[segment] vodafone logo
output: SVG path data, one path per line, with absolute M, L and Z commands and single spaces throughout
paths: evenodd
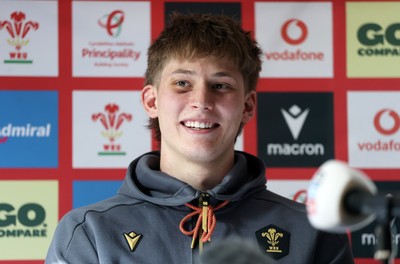
M 293 201 L 299 202 L 304 204 L 305 202 L 306 204 L 307 198 L 307 190 L 303 189 L 298 190 L 295 194 L 294 193 L 292 200 L 293 198 Z
M 374 117 L 373 122 L 375 128 L 380 134 L 385 136 L 389 136 L 393 135 L 399 131 L 400 131 L 400 117 L 398 113 L 393 110 L 389 108 L 385 108 L 380 110 L 376 113 Z M 357 144 L 360 151 L 373 152 L 385 152 L 400 151 L 400 143 L 394 139 L 386 140 L 381 138 L 376 141 L 368 141 L 358 142 Z
M 324 61 L 324 52 L 308 50 L 310 49 L 305 47 L 302 48 L 301 46 L 306 40 L 309 34 L 308 33 L 309 31 L 307 25 L 301 20 L 292 18 L 284 22 L 280 30 L 281 36 L 284 42 L 291 46 L 282 51 L 275 51 L 271 52 L 267 51 L 265 54 L 265 58 L 269 61 Z
M 376 129 L 380 134 L 387 135 L 392 135 L 399 131 L 400 127 L 400 119 L 399 114 L 392 110 L 387 108 L 388 109 L 383 109 L 381 110 L 375 115 L 374 120 L 374 125 Z
M 288 19 L 283 25 L 281 29 L 281 35 L 285 42 L 291 45 L 298 45 L 304 42 L 308 35 L 308 30 L 306 24 L 302 21 L 298 19 Z
M 103 28 L 105 28 L 108 34 L 109 35 L 113 37 L 118 37 L 120 34 L 122 28 L 122 24 L 124 20 L 124 12 L 120 10 L 115 10 L 109 14 L 104 16 L 98 20 L 98 24 Z

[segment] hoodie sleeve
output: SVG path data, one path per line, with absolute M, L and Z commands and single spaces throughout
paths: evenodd
M 354 261 L 349 242 L 348 236 L 346 235 L 331 234 L 329 233 L 319 231 L 315 258 L 314 259 L 314 263 L 344 264 L 354 264 Z
M 53 264 L 58 263 L 62 264 L 67 263 L 90 263 L 92 264 L 99 263 L 96 249 L 85 231 L 83 224 L 75 220 L 72 215 L 68 214 L 60 221 L 57 227 L 47 254 L 45 262 L 47 264 Z

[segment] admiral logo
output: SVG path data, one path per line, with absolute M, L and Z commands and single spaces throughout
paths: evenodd
M 400 39 L 397 34 L 400 34 L 400 23 L 394 23 L 384 27 L 377 23 L 367 23 L 360 26 L 357 32 L 357 38 L 360 44 L 362 44 L 364 47 L 359 48 L 357 52 L 359 56 L 366 56 L 371 57 L 375 56 L 379 57 L 383 56 L 400 56 Z
M 31 237 L 47 237 L 47 225 L 45 221 L 46 217 L 46 212 L 43 206 L 39 204 L 35 203 L 28 203 L 23 205 L 18 208 L 14 207 L 12 204 L 4 203 L 0 203 L 0 238 L 5 238 L 16 237 L 20 238 L 22 237 L 26 238 Z
M 54 91 L 0 91 L 0 157 L 0 167 L 5 168 L 41 168 L 58 167 L 58 93 Z
M 281 30 L 281 36 L 286 43 L 292 46 L 296 46 L 302 44 L 306 39 L 308 35 L 308 29 L 306 24 L 302 21 L 298 19 L 289 19 L 282 25 Z M 266 52 L 265 56 L 267 60 L 273 60 L 280 61 L 278 60 L 299 61 L 324 61 L 324 53 L 316 51 L 305 51 L 299 48 L 294 51 L 294 50 L 287 49 L 281 52 Z
M 119 113 L 119 105 L 112 103 L 105 105 L 105 112 L 101 113 L 96 113 L 92 115 L 92 120 L 95 122 L 99 121 L 102 125 L 105 130 L 101 131 L 102 136 L 108 139 L 109 143 L 103 145 L 103 151 L 97 153 L 100 155 L 125 155 L 126 153 L 121 150 L 121 145 L 114 142 L 123 135 L 123 132 L 119 130 L 121 126 L 125 121 L 129 123 L 132 119 L 132 115 L 128 113 Z
M 268 166 L 277 167 L 283 166 L 288 167 L 301 166 L 299 167 L 312 166 L 318 166 L 327 159 L 333 157 L 333 124 L 332 93 L 314 93 L 263 93 L 259 95 L 259 102 L 264 102 L 259 104 L 258 115 L 258 134 L 259 138 L 258 153 L 262 157 Z
M 46 124 L 41 126 L 35 125 L 28 123 L 24 126 L 17 126 L 10 123 L 9 124 L 2 127 L 0 125 L 0 143 L 5 143 L 10 138 L 20 137 L 23 138 L 47 138 L 51 136 L 51 124 L 49 123 Z
M 9 59 L 4 61 L 4 63 L 19 63 L 30 64 L 34 61 L 28 59 L 28 52 L 23 51 L 23 47 L 28 45 L 30 40 L 26 37 L 30 31 L 34 31 L 39 29 L 39 23 L 35 21 L 26 20 L 26 14 L 23 12 L 16 11 L 10 14 L 10 20 L 0 20 L 0 30 L 4 30 L 8 33 L 10 38 L 6 42 L 16 50 L 9 53 Z

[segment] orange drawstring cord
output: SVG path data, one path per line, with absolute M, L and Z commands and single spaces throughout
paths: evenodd
M 216 225 L 216 219 L 214 211 L 218 210 L 230 202 L 229 201 L 225 201 L 220 204 L 214 208 L 210 205 L 208 206 L 206 223 L 203 222 L 204 217 L 203 214 L 203 207 L 197 207 L 188 203 L 184 204 L 194 211 L 184 217 L 181 221 L 179 227 L 182 233 L 188 236 L 193 236 L 191 248 L 194 248 L 194 243 L 200 232 L 201 232 L 201 238 L 198 240 L 203 243 L 210 241 L 211 237 Z M 189 231 L 184 228 L 184 224 L 191 218 L 196 215 L 199 215 L 195 226 L 193 230 Z M 202 227 L 205 227 L 202 231 Z

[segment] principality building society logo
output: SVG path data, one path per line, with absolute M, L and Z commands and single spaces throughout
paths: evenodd
M 120 35 L 122 28 L 122 24 L 124 20 L 124 12 L 121 10 L 115 10 L 108 14 L 107 14 L 103 16 L 98 20 L 98 24 L 103 28 L 105 29 L 108 35 L 113 37 L 117 37 Z
M 28 32 L 38 30 L 39 26 L 39 23 L 26 19 L 26 13 L 16 11 L 10 14 L 10 20 L 0 20 L 0 30 L 4 30 L 8 32 L 9 37 L 6 42 L 15 49 L 9 53 L 9 59 L 4 60 L 4 63 L 25 63 L 30 64 L 34 61 L 28 59 L 28 53 L 25 51 L 23 51 L 23 47 L 28 45 L 30 40 L 27 38 Z
M 121 114 L 119 111 L 119 105 L 112 103 L 110 103 L 105 106 L 104 111 L 105 112 L 95 113 L 92 116 L 92 121 L 101 123 L 104 130 L 100 134 L 107 139 L 108 139 L 108 143 L 103 144 L 103 150 L 97 153 L 100 155 L 124 155 L 126 154 L 122 149 L 120 144 L 116 143 L 117 139 L 121 137 L 123 133 L 120 129 L 122 124 L 125 122 L 129 122 L 133 119 L 131 114 L 122 112 Z

